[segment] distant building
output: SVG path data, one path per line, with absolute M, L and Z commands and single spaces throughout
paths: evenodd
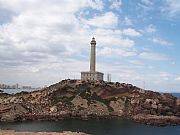
M 32 87 L 30 86 L 22 86 L 22 89 L 32 89 Z
M 81 72 L 81 80 L 103 80 L 103 76 L 104 74 L 100 72 L 97 72 L 96 69 L 96 42 L 94 37 L 93 36 L 91 43 L 90 42 L 91 46 L 90 61 L 90 71 L 85 72 Z
M 18 88 L 18 84 L 14 85 L 1 84 L 0 83 L 0 88 L 3 89 L 17 89 Z
M 11 89 L 18 89 L 19 87 L 19 85 L 17 84 L 15 85 L 10 86 L 13 88 Z

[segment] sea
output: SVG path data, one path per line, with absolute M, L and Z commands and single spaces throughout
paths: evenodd
M 10 123 L 2 122 L 0 124 L 0 128 L 3 129 L 8 129 L 17 131 L 21 131 L 42 132 L 57 132 L 68 131 L 83 132 L 88 133 L 94 135 L 180 135 L 180 126 L 168 126 L 162 127 L 146 125 L 141 124 L 122 119 L 118 120 L 119 119 L 107 120 L 90 120 L 86 121 L 73 119 L 68 119 L 70 120 L 54 121 L 37 121 L 17 122 Z
M 174 96 L 180 98 L 180 93 L 170 93 Z
M 53 121 L 36 121 L 16 122 L 9 122 L 11 123 L 5 122 L 0 122 L 0 129 L 8 129 L 17 131 L 21 131 L 42 132 L 53 132 L 72 131 L 76 131 L 88 133 L 94 135 L 180 135 L 180 126 L 168 126 L 162 127 L 147 125 L 136 123 L 129 120 L 120 119 L 102 120 L 87 120 L 89 121 L 73 119 L 67 119 L 69 120 Z M 10 89 L 3 92 L 10 93 L 16 93 L 21 91 L 19 90 L 14 90 Z M 180 93 L 171 93 L 175 96 L 180 98 Z M 31 91 L 33 90 L 29 90 L 27 91 Z

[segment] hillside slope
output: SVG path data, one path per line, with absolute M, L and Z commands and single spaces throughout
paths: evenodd
M 174 124 L 180 124 L 180 100 L 173 96 L 169 94 L 161 94 L 157 92 L 149 91 L 139 88 L 130 84 L 121 83 L 115 82 L 117 83 L 108 82 L 72 80 L 64 80 L 60 82 L 41 90 L 28 93 L 29 92 L 23 92 L 13 95 L 6 94 L 0 93 L 0 121 L 12 121 L 35 120 L 58 120 L 68 118 L 78 118 L 82 119 L 97 118 L 124 118 L 131 119 L 135 121 L 144 123 L 149 124 L 161 125 Z

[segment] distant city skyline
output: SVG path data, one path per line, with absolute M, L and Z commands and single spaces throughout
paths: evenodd
M 162 92 L 180 92 L 180 52 L 180 40 L 179 36 L 180 30 L 180 1 L 176 0 L 87 0 L 7 0 L 0 0 L 0 82 L 7 84 L 14 84 L 18 83 L 26 86 L 39 87 L 46 85 L 50 85 L 64 79 L 81 79 L 80 72 L 89 70 L 89 42 L 93 36 L 97 41 L 97 70 L 104 72 L 104 78 L 107 78 L 107 74 L 111 74 L 111 81 L 129 83 L 144 88 Z
M 29 85 L 30 86 L 25 85 L 27 86 L 19 84 L 18 83 L 14 84 L 4 84 L 0 83 L 0 89 L 35 89 L 35 88 Z M 45 85 L 44 87 L 46 87 Z M 38 88 L 40 88 L 39 86 Z

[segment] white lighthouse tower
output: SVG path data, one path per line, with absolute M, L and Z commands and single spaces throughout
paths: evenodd
M 96 62 L 96 42 L 94 37 L 93 37 L 91 42 L 90 45 L 91 43 L 91 47 L 90 60 L 90 72 L 95 72 Z
M 86 72 L 81 72 L 81 80 L 103 80 L 103 76 L 104 74 L 100 72 L 97 72 L 96 69 L 96 42 L 94 37 L 93 37 L 90 43 L 91 45 L 90 60 L 90 71 Z

